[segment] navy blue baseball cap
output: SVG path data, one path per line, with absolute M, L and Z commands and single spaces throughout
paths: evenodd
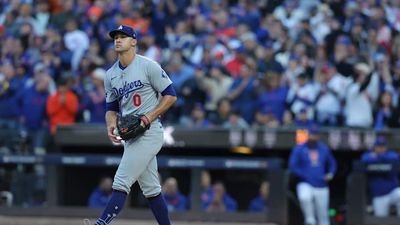
M 380 136 L 381 137 L 377 137 L 374 143 L 375 146 L 385 146 L 386 144 L 386 139 L 384 137 Z
M 117 33 L 121 33 L 133 38 L 136 39 L 137 35 L 135 31 L 132 27 L 124 25 L 120 25 L 119 27 L 109 32 L 109 36 L 114 39 L 114 38 Z

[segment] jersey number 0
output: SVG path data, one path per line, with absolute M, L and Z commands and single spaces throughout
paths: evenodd
M 133 105 L 137 107 L 141 105 L 141 96 L 138 94 L 134 94 L 133 97 Z

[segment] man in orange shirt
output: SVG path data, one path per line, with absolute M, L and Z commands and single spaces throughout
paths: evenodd
M 47 102 L 47 113 L 49 120 L 51 133 L 54 134 L 56 133 L 56 129 L 58 125 L 64 125 L 71 124 L 75 123 L 77 111 L 78 111 L 78 97 L 70 89 L 70 84 L 69 79 L 65 77 L 61 77 L 58 81 L 56 94 L 50 96 Z

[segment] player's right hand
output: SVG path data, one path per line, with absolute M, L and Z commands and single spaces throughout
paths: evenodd
M 108 136 L 112 143 L 117 144 L 121 144 L 122 142 L 122 140 L 118 135 L 114 134 L 114 131 L 116 128 L 112 126 L 111 126 L 107 128 L 108 132 Z

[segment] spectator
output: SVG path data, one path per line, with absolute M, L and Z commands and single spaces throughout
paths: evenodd
M 221 126 L 226 122 L 229 120 L 229 116 L 231 112 L 231 104 L 229 99 L 225 97 L 221 99 L 220 99 L 217 104 L 217 109 L 215 112 L 211 112 L 208 117 L 208 118 L 210 122 L 213 126 Z
M 228 129 L 245 129 L 249 127 L 249 125 L 245 119 L 240 115 L 242 115 L 240 111 L 241 110 L 234 110 L 230 113 L 228 121 L 225 121 L 222 125 L 223 128 Z
M 263 73 L 267 73 L 269 71 L 274 71 L 278 73 L 279 73 L 283 72 L 284 68 L 282 66 L 275 58 L 275 52 L 273 48 L 273 44 L 270 42 L 265 43 L 261 48 L 256 48 L 257 66 L 258 70 Z
M 104 33 L 107 29 L 106 25 L 104 20 L 102 20 L 102 15 L 103 17 L 105 9 L 104 11 L 102 4 L 98 4 L 87 7 L 87 10 L 86 15 L 88 19 L 82 23 L 81 24 L 82 29 L 88 36 L 91 40 L 95 40 L 99 42 L 100 43 L 106 44 L 105 41 L 105 37 Z
M 300 57 L 295 54 L 291 54 L 285 67 L 285 72 L 284 70 L 282 81 L 286 86 L 292 87 L 297 84 L 297 78 L 298 78 L 300 74 L 305 74 L 304 72 L 304 68 L 301 66 L 300 61 Z
M 287 87 L 281 85 L 281 77 L 275 72 L 267 72 L 265 76 L 263 82 L 265 88 L 260 95 L 257 100 L 257 109 L 259 112 L 264 111 L 262 112 L 268 111 L 267 108 L 270 108 L 274 117 L 278 120 L 279 124 L 283 122 L 283 116 L 286 109 L 286 100 L 288 91 Z
M 58 28 L 62 30 L 64 29 L 68 19 L 75 18 L 77 18 L 77 13 L 74 12 L 74 1 L 72 0 L 68 0 L 64 1 L 61 1 L 61 4 L 57 4 L 57 7 L 53 7 L 55 6 L 50 2 L 51 7 L 53 11 L 53 15 L 51 17 L 50 22 L 53 26 Z
M 263 181 L 260 186 L 258 196 L 251 200 L 248 209 L 249 212 L 264 212 L 268 211 L 268 206 L 269 188 L 269 184 L 267 181 Z
M 65 77 L 61 77 L 58 81 L 56 94 L 50 96 L 47 102 L 47 115 L 49 119 L 50 129 L 52 134 L 55 134 L 58 125 L 66 125 L 75 123 L 76 114 L 78 110 L 78 99 L 76 95 L 71 91 L 70 86 L 69 78 Z
M 240 42 L 239 46 L 235 46 L 234 50 L 234 54 L 233 58 L 225 62 L 224 66 L 232 77 L 236 79 L 236 78 L 240 77 L 240 75 L 242 72 L 242 67 L 245 63 L 245 59 L 246 57 L 245 53 L 245 49 Z
M 187 198 L 179 191 L 178 184 L 177 180 L 173 177 L 168 177 L 165 181 L 162 188 L 164 196 L 168 209 L 170 212 L 175 211 L 183 211 L 187 210 L 188 206 L 187 202 Z
M 294 125 L 298 128 L 306 128 L 312 126 L 314 123 L 314 121 L 308 117 L 308 111 L 310 111 L 306 108 L 303 108 L 296 114 L 295 115 Z
M 346 118 L 346 125 L 353 127 L 370 127 L 373 123 L 372 107 L 377 97 L 378 91 L 378 77 L 373 74 L 371 76 L 371 70 L 369 66 L 365 63 L 358 63 L 355 67 L 356 75 L 355 80 L 348 88 L 346 96 L 345 114 Z
M 88 200 L 88 207 L 93 208 L 102 208 L 106 206 L 111 196 L 112 192 L 112 178 L 107 176 L 101 178 L 99 183 L 97 187 L 92 191 Z
M 172 55 L 167 67 L 168 72 L 169 76 L 173 83 L 174 88 L 177 92 L 178 93 L 182 93 L 183 85 L 187 80 L 193 77 L 194 77 L 195 72 L 194 68 L 190 65 L 187 64 L 183 61 L 182 56 L 178 51 L 174 51 Z M 175 105 L 178 109 L 177 109 L 180 116 L 180 111 L 185 103 L 183 98 L 179 98 L 178 99 Z
M 42 1 L 38 1 L 35 6 L 36 12 L 34 16 L 35 19 L 36 17 L 36 27 L 35 32 L 36 30 L 36 35 L 41 36 L 42 36 L 45 34 L 50 18 L 51 15 L 49 11 L 49 5 L 48 1 L 40 0 Z
M 319 128 L 313 125 L 309 130 L 309 137 L 307 143 L 296 145 L 292 151 L 289 160 L 289 169 L 299 180 L 296 188 L 297 192 L 297 196 L 300 202 L 300 205 L 304 215 L 304 223 L 308 225 L 316 225 L 318 219 L 318 224 L 325 225 L 329 225 L 329 218 L 328 214 L 329 204 L 329 188 L 326 184 L 334 177 L 336 170 L 336 162 L 331 153 L 330 150 L 323 142 L 319 141 Z
M 292 113 L 297 114 L 304 108 L 308 109 L 307 116 L 308 114 L 308 119 L 314 119 L 314 114 L 313 105 L 317 96 L 316 84 L 308 81 L 308 74 L 302 73 L 297 76 L 297 82 L 291 85 L 286 99 Z
M 226 192 L 225 187 L 223 183 L 219 181 L 218 181 L 213 184 L 212 189 L 213 191 L 211 197 L 209 201 L 203 201 L 203 209 L 207 212 L 235 212 L 237 209 L 237 204 L 235 200 L 227 193 Z
M 182 55 L 186 58 L 190 58 L 194 44 L 195 44 L 195 36 L 189 32 L 188 31 L 188 25 L 186 21 L 179 21 L 176 25 L 175 29 L 174 30 L 170 29 L 169 30 L 167 26 L 166 33 L 166 37 L 165 37 L 168 43 L 169 48 L 172 50 L 176 49 L 182 51 Z
M 316 122 L 322 125 L 328 125 L 332 126 L 341 125 L 342 115 L 342 107 L 346 93 L 347 88 L 352 82 L 350 78 L 347 78 L 337 72 L 335 66 L 327 62 L 321 69 L 319 75 L 319 88 L 317 96 L 315 102 L 315 114 Z
M 100 43 L 97 41 L 92 41 L 87 51 L 84 56 L 92 65 L 98 67 L 102 67 L 103 64 L 104 66 L 105 60 L 102 56 L 100 50 L 101 52 Z M 87 75 L 85 74 L 80 74 L 83 75 Z
M 220 65 L 213 64 L 209 70 L 210 76 L 206 76 L 206 74 L 199 72 L 196 73 L 196 79 L 198 83 L 200 88 L 207 94 L 208 100 L 205 105 L 206 110 L 211 111 L 215 111 L 217 108 L 217 104 L 220 99 L 227 96 L 229 89 L 232 85 L 233 79 L 225 73 L 223 67 Z
M 368 183 L 369 193 L 372 199 L 372 204 L 375 216 L 382 217 L 389 216 L 390 210 L 390 205 L 395 205 L 397 209 L 397 216 L 400 217 L 400 187 L 399 178 L 397 173 L 392 171 L 387 172 L 381 172 L 368 174 Z M 392 151 L 387 149 L 387 144 L 385 138 L 381 137 L 377 137 L 374 144 L 373 149 L 363 154 L 361 161 L 366 164 L 381 163 L 395 163 L 399 161 L 399 155 Z
M 256 127 L 260 127 L 260 128 L 264 127 L 269 128 L 275 128 L 279 127 L 280 123 L 278 119 L 273 112 L 273 107 L 269 106 L 270 107 L 264 107 L 259 111 L 257 111 L 255 116 L 255 120 L 253 124 Z
M 211 182 L 211 176 L 209 172 L 210 171 L 205 170 L 201 172 L 201 181 L 200 183 L 202 191 L 201 196 L 201 201 L 203 202 L 207 202 L 211 201 L 211 197 L 213 193 Z
M 230 16 L 228 12 L 224 10 L 219 10 L 221 11 L 217 11 L 213 16 L 216 23 L 215 31 L 214 35 L 218 37 L 219 38 L 223 39 L 235 36 L 237 33 L 236 28 L 232 22 L 229 17 Z
M 196 103 L 204 103 L 206 98 L 207 98 L 207 95 L 201 87 L 196 77 L 200 73 L 204 73 L 203 68 L 198 67 L 195 71 L 195 76 L 189 78 L 185 81 L 183 82 L 180 93 L 178 93 L 184 101 L 184 105 L 182 107 L 182 112 L 181 116 L 189 116 L 190 113 Z
M 182 55 L 178 52 L 174 52 L 171 57 L 170 63 L 168 65 L 169 74 L 171 79 L 174 83 L 174 88 L 179 91 L 181 90 L 182 86 L 183 83 L 188 79 L 194 76 L 194 68 L 191 66 L 185 63 L 182 59 Z
M 274 15 L 291 33 L 291 37 L 293 37 L 294 38 L 297 34 L 297 26 L 295 25 L 299 24 L 302 19 L 306 17 L 306 12 L 302 9 L 297 6 L 298 2 L 296 1 L 285 0 L 283 5 L 277 7 L 274 11 Z
M 81 58 L 83 57 L 84 53 L 89 47 L 89 39 L 86 33 L 79 29 L 77 22 L 73 19 L 69 19 L 66 24 L 66 32 L 64 36 L 64 43 L 67 49 L 72 52 L 71 64 L 73 72 L 74 71 L 76 71 L 80 62 Z
M 380 92 L 385 91 L 393 91 L 393 87 L 392 82 L 393 79 L 390 70 L 389 60 L 387 56 L 382 52 L 383 53 L 379 52 L 372 57 L 374 62 L 375 70 L 374 75 L 375 75 L 380 78 L 379 79 L 379 90 Z
M 201 194 L 202 195 L 198 196 L 201 204 L 202 204 L 205 202 L 211 201 L 211 197 L 213 192 L 211 184 L 211 176 L 209 172 L 210 171 L 204 170 L 201 171 L 200 180 L 200 188 Z M 192 192 L 188 198 L 188 206 L 190 206 L 193 210 L 193 205 L 191 201 L 192 199 Z
M 18 118 L 20 113 L 20 109 L 17 103 L 17 97 L 19 93 L 23 86 L 18 80 L 15 76 L 15 71 L 14 67 L 10 64 L 3 64 L 0 69 L 0 127 L 7 129 L 16 129 L 19 127 L 19 123 Z
M 21 109 L 21 124 L 28 134 L 31 140 L 31 146 L 35 153 L 44 153 L 44 150 L 47 145 L 47 141 L 49 133 L 49 129 L 48 124 L 46 113 L 46 107 L 49 95 L 50 95 L 50 85 L 52 81 L 51 77 L 45 73 L 39 73 L 34 78 L 33 85 L 25 88 L 23 92 L 18 96 L 18 101 L 20 105 Z
M 355 63 L 353 59 L 351 58 L 353 57 L 352 52 L 354 50 L 354 46 L 351 39 L 346 35 L 341 35 L 335 40 L 334 45 L 334 49 L 333 56 L 329 56 L 334 63 L 339 73 L 347 77 L 353 76 L 354 72 L 353 68 Z
M 206 112 L 203 105 L 200 103 L 196 103 L 192 109 L 190 117 L 181 117 L 181 121 L 180 122 L 184 127 L 191 128 L 209 128 L 211 125 L 206 116 Z
M 149 30 L 148 32 L 144 33 L 142 33 L 140 38 L 141 40 L 140 44 L 141 42 L 143 45 L 143 49 L 138 48 L 140 49 L 139 50 L 143 51 L 141 54 L 157 62 L 161 62 L 162 60 L 162 50 L 155 42 L 154 32 L 153 32 Z
M 100 68 L 96 68 L 91 74 L 91 83 L 94 85 L 90 87 L 90 90 L 87 90 L 88 104 L 85 109 L 89 111 L 90 118 L 87 122 L 94 123 L 105 123 L 105 102 L 104 83 L 104 79 L 106 71 L 104 69 Z
M 393 107 L 392 94 L 389 92 L 382 92 L 379 97 L 378 107 L 375 114 L 374 127 L 376 129 L 380 129 L 397 128 L 400 126 L 399 115 L 399 113 L 397 109 Z
M 242 115 L 244 119 L 245 119 L 247 123 L 252 123 L 254 115 L 255 107 L 256 92 L 254 87 L 256 78 L 255 77 L 254 71 L 251 70 L 249 66 L 245 64 L 241 67 L 240 71 L 240 76 L 234 79 L 233 83 L 230 88 L 230 92 L 227 97 L 231 100 L 233 110 L 242 110 Z

